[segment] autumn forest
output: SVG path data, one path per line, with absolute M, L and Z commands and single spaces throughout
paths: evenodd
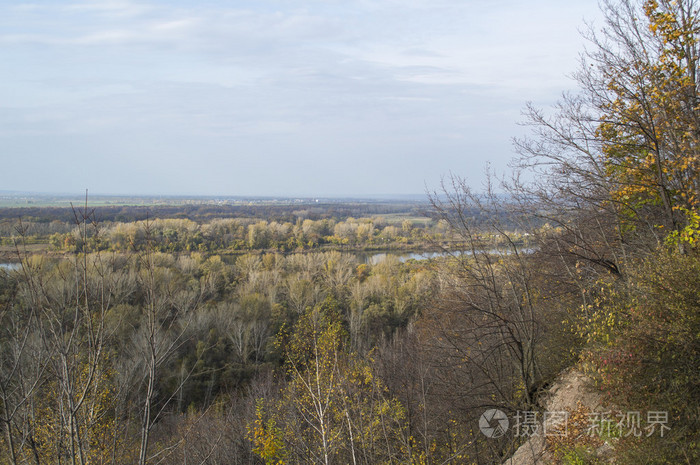
M 508 174 L 489 174 L 489 183 L 478 191 L 457 175 L 448 176 L 422 200 L 344 200 L 168 201 L 144 205 L 96 203 L 88 192 L 70 205 L 0 207 L 0 464 L 502 464 L 529 440 L 512 427 L 495 432 L 483 412 L 497 411 L 512 419 L 526 412 L 544 414 L 543 402 L 561 373 L 574 369 L 588 377 L 608 412 L 663 412 L 663 434 L 626 434 L 619 421 L 593 437 L 580 425 L 594 413 L 582 407 L 565 413 L 571 424 L 566 436 L 542 443 L 543 464 L 694 464 L 700 462 L 700 254 L 700 7 L 692 0 L 613 0 L 601 2 L 606 24 L 587 33 L 588 47 L 575 74 L 578 91 L 565 94 L 553 109 L 527 105 L 523 116 L 530 135 L 513 140 L 517 155 Z M 641 418 L 638 431 L 647 429 L 658 415 Z

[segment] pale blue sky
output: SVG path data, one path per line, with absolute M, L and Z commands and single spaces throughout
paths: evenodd
M 596 0 L 361 0 L 147 1 L 0 1 L 0 190 L 76 193 L 88 188 L 95 194 L 175 194 L 328 196 L 421 193 L 450 171 L 466 177 L 478 187 L 486 164 L 502 170 L 513 155 L 510 138 L 521 133 L 520 112 L 527 100 L 546 107 L 574 85 L 566 75 L 575 69 L 583 44 L 577 29 L 599 16 Z

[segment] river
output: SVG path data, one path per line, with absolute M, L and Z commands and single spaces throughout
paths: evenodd
M 20 268 L 22 264 L 18 263 L 0 263 L 0 270 L 16 270 Z

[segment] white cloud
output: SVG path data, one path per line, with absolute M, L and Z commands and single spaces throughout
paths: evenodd
M 567 83 L 563 75 L 573 68 L 580 42 L 574 30 L 583 12 L 591 11 L 595 0 L 563 3 L 552 0 L 514 1 L 453 0 L 305 1 L 243 0 L 239 2 L 166 2 L 94 1 L 0 6 L 0 80 L 2 141 L 38 156 L 42 149 L 63 156 L 90 158 L 92 154 L 75 142 L 42 146 L 40 141 L 66 135 L 87 141 L 93 150 L 98 141 L 125 151 L 147 150 L 149 139 L 170 151 L 143 152 L 142 157 L 155 157 L 150 163 L 172 171 L 173 185 L 162 184 L 164 190 L 176 188 L 181 171 L 170 163 L 157 163 L 169 156 L 185 160 L 197 146 L 206 147 L 209 161 L 263 157 L 288 168 L 278 173 L 252 174 L 241 180 L 241 191 L 224 193 L 248 193 L 274 185 L 294 185 L 283 177 L 300 176 L 311 186 L 324 175 L 323 166 L 308 158 L 321 155 L 332 166 L 342 166 L 343 185 L 351 186 L 354 178 L 362 191 L 422 191 L 423 180 L 451 170 L 459 157 L 471 157 L 477 165 L 495 153 L 501 160 L 509 157 L 508 142 L 523 101 L 541 98 L 552 100 Z M 366 168 L 345 163 L 348 158 L 373 162 L 380 172 L 398 164 L 415 166 L 415 174 L 391 179 L 387 188 L 370 188 Z M 307 174 L 286 163 L 288 155 L 306 159 Z M 213 186 L 201 180 L 201 188 Z M 32 182 L 18 177 L 13 182 Z

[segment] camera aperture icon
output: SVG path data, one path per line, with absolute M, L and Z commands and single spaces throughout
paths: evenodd
M 489 409 L 482 414 L 479 420 L 479 428 L 484 435 L 490 438 L 498 438 L 503 436 L 506 432 L 509 426 L 509 421 L 505 413 L 496 409 Z

